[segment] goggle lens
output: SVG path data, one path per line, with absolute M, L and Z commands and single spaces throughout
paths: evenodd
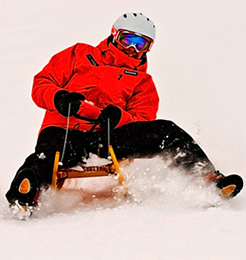
M 133 45 L 135 46 L 138 51 L 148 51 L 151 44 L 151 40 L 136 34 L 128 32 L 121 32 L 118 37 L 118 41 L 125 47 L 129 47 Z

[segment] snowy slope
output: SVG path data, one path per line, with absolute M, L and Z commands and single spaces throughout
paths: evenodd
M 245 259 L 246 247 L 245 232 L 246 202 L 245 191 L 231 201 L 222 201 L 215 193 L 212 187 L 204 188 L 201 183 L 195 184 L 188 178 L 177 172 L 168 172 L 158 159 L 143 162 L 138 161 L 124 170 L 130 179 L 128 185 L 133 197 L 132 201 L 114 200 L 110 192 L 115 183 L 112 179 L 85 180 L 79 183 L 70 183 L 78 189 L 66 190 L 58 195 L 48 192 L 43 199 L 43 205 L 30 221 L 18 221 L 11 219 L 4 195 L 16 171 L 27 155 L 33 151 L 44 112 L 33 104 L 30 97 L 33 76 L 45 65 L 53 54 L 78 42 L 86 42 L 94 45 L 108 36 L 112 24 L 119 15 L 128 11 L 140 11 L 149 16 L 155 21 L 157 29 L 157 40 L 149 56 L 149 71 L 152 75 L 157 86 L 161 99 L 158 117 L 172 120 L 189 132 L 204 149 L 216 166 L 224 173 L 239 172 L 246 179 L 246 142 L 245 138 L 246 124 L 244 117 L 245 107 L 246 35 L 246 2 L 242 0 L 176 0 L 170 1 L 162 0 L 115 0 L 101 1 L 49 0 L 38 1 L 24 0 L 0 0 L 0 81 L 1 89 L 0 102 L 1 130 L 0 141 L 1 145 L 0 220 L 0 259 L 169 259 L 173 260 L 208 259 Z M 83 204 L 79 203 L 83 194 Z

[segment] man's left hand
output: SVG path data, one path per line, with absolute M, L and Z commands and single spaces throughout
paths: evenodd
M 100 115 L 99 116 L 97 120 L 100 127 L 105 128 L 107 128 L 107 123 L 108 117 L 110 120 L 110 126 L 112 129 L 116 127 L 120 120 L 121 116 L 121 110 L 116 106 L 110 104 L 102 110 Z

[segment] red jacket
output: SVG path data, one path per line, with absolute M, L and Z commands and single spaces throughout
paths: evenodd
M 146 73 L 147 65 L 147 61 L 141 66 L 140 61 L 130 57 L 118 49 L 111 43 L 107 44 L 107 39 L 95 47 L 85 44 L 79 43 L 71 47 L 66 49 L 52 57 L 48 64 L 34 78 L 32 93 L 32 97 L 37 106 L 46 109 L 45 116 L 40 130 L 50 126 L 56 126 L 66 128 L 67 122 L 67 118 L 58 113 L 54 104 L 54 96 L 56 92 L 62 89 L 71 92 L 81 92 L 87 100 L 81 104 L 78 114 L 85 117 L 95 119 L 99 116 L 101 110 L 109 104 L 115 105 L 121 109 L 122 115 L 121 119 L 117 127 L 127 124 L 134 121 L 143 121 L 156 119 L 156 115 L 158 108 L 159 98 L 154 84 L 150 75 Z M 86 121 L 80 120 L 72 116 L 70 120 L 69 128 L 72 129 L 78 123 L 77 129 L 84 131 L 89 130 L 91 126 Z

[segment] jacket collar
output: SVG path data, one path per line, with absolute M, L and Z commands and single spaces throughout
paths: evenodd
M 108 44 L 108 38 L 99 43 L 100 44 L 96 47 L 101 51 L 103 58 L 103 60 L 106 65 L 112 65 L 118 67 L 123 67 L 139 71 L 147 72 L 147 60 L 143 63 L 142 60 L 135 59 L 129 56 L 117 48 L 110 42 Z

